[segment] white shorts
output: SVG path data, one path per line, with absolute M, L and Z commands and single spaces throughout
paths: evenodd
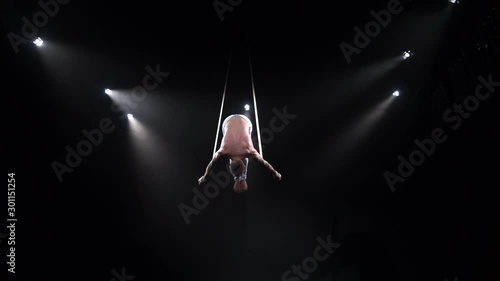
M 251 120 L 246 116 L 241 114 L 235 114 L 228 116 L 224 121 L 222 127 L 222 131 L 224 135 L 227 123 L 231 118 L 234 118 L 239 117 L 244 119 L 248 122 L 249 126 L 249 132 L 251 135 L 253 127 Z

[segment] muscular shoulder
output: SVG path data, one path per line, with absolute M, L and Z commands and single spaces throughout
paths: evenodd
M 260 155 L 258 151 L 254 148 L 253 147 L 247 152 L 246 157 L 247 157 L 251 159 L 258 158 L 259 154 Z
M 228 154 L 226 150 L 221 148 L 222 149 L 220 149 L 215 153 L 213 157 L 217 159 L 220 159 L 228 157 Z

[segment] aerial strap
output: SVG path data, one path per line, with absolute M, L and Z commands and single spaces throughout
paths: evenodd
M 220 130 L 222 116 L 225 98 L 227 88 L 229 73 L 231 61 L 231 54 L 230 54 L 228 59 L 228 63 L 226 77 L 223 93 L 221 105 L 220 112 L 217 129 L 216 131 L 216 135 L 213 153 L 214 156 L 217 150 L 218 138 Z
M 253 73 L 252 62 L 251 57 L 250 46 L 247 40 L 248 48 L 249 62 L 251 79 L 253 98 L 256 123 L 258 141 L 259 151 L 262 157 L 263 157 L 263 153 L 261 139 L 260 128 L 258 114 L 257 103 L 255 89 Z

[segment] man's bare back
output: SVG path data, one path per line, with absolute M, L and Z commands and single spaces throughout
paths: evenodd
M 254 159 L 265 166 L 273 175 L 277 180 L 281 180 L 281 174 L 276 171 L 267 161 L 263 159 L 260 153 L 255 149 L 251 138 L 252 126 L 250 119 L 243 115 L 236 114 L 228 117 L 225 120 L 222 128 L 224 136 L 222 140 L 220 149 L 214 154 L 213 158 L 208 165 L 205 174 L 197 181 L 201 184 L 206 181 L 206 178 L 210 172 L 215 162 L 224 158 L 228 158 L 232 161 L 235 161 L 243 163 L 248 163 L 248 159 Z M 245 166 L 241 170 L 245 171 L 244 178 L 246 179 L 246 164 L 241 164 Z M 234 175 L 236 180 L 238 176 Z
M 223 127 L 223 131 L 224 135 L 222 139 L 221 147 L 217 152 L 227 156 L 234 160 L 241 160 L 248 157 L 253 154 L 258 153 L 253 144 L 251 137 L 252 124 L 248 120 L 243 117 L 239 115 L 234 115 L 225 122 Z

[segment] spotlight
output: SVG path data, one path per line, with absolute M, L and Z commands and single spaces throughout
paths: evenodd
M 129 121 L 130 120 L 133 119 L 133 115 L 129 113 L 128 115 L 127 113 L 127 117 Z
M 397 95 L 398 97 L 400 93 L 398 92 L 400 91 L 395 91 L 392 95 L 397 97 Z
M 111 94 L 111 90 L 107 88 L 106 87 L 105 92 L 106 94 L 110 95 Z
M 250 106 L 247 104 L 245 104 L 244 108 L 247 112 L 248 111 L 250 110 Z
M 32 42 L 34 42 L 32 43 L 39 47 L 41 47 L 43 44 L 43 40 L 39 37 L 35 38 Z
M 459 1 L 457 0 L 448 0 L 450 3 L 455 4 L 459 4 Z
M 405 60 L 411 57 L 413 54 L 411 51 L 405 51 L 403 55 L 403 57 Z

